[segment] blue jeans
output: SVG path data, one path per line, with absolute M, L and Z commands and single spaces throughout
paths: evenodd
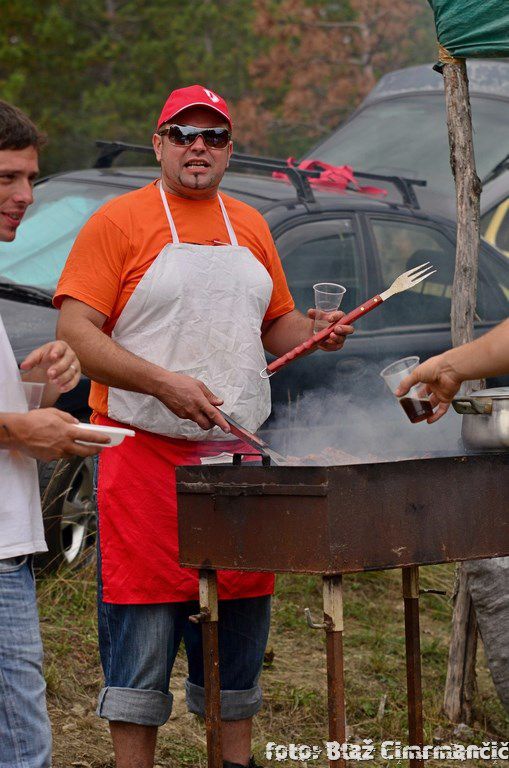
M 98 532 L 98 626 L 100 655 L 106 683 L 99 696 L 97 715 L 110 721 L 120 721 L 151 726 L 163 725 L 171 714 L 173 699 L 169 686 L 172 668 L 182 639 L 187 653 L 189 676 L 185 683 L 187 707 L 190 711 L 203 717 L 205 709 L 202 634 L 201 626 L 189 621 L 189 615 L 199 613 L 198 601 L 152 604 L 112 604 L 103 602 L 100 541 Z M 262 694 L 259 682 L 270 625 L 271 595 L 259 597 L 219 601 L 218 639 L 221 692 L 221 716 L 223 720 L 239 720 L 253 717 L 261 707 Z M 94 459 L 94 490 L 97 494 L 98 460 L 97 455 Z
M 51 729 L 46 707 L 45 692 L 45 683 L 42 671 L 43 654 L 40 633 L 31 556 L 0 559 L 0 768 L 48 768 L 51 764 Z
M 201 627 L 189 621 L 189 615 L 199 613 L 198 601 L 178 603 L 138 605 L 122 605 L 103 603 L 99 598 L 99 644 L 106 685 L 100 693 L 97 714 L 111 721 L 123 721 L 142 725 L 159 726 L 167 721 L 171 713 L 173 697 L 169 690 L 170 675 L 181 640 L 183 639 L 188 660 L 189 676 L 186 682 L 186 701 L 189 711 L 204 717 L 204 681 Z M 261 708 L 262 696 L 258 680 L 261 672 L 270 623 L 271 596 L 219 601 L 219 620 L 218 625 L 221 695 L 221 716 L 223 720 L 238 720 L 251 717 Z

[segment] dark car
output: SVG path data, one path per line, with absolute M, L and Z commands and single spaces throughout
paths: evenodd
M 314 158 L 333 165 L 349 165 L 366 172 L 401 175 L 416 179 L 425 178 L 428 186 L 415 190 L 424 209 L 455 218 L 455 195 L 453 179 L 450 168 L 443 78 L 430 63 L 391 72 L 383 77 L 348 119 L 326 139 L 311 149 L 306 158 Z M 482 234 L 488 242 L 509 256 L 509 145 L 507 141 L 507 125 L 509 121 L 509 62 L 471 59 L 467 64 L 472 115 L 477 172 L 484 184 L 481 198 Z
M 271 379 L 274 409 L 264 432 L 276 449 L 298 453 L 332 443 L 352 452 L 385 450 L 401 441 L 428 440 L 424 430 L 405 423 L 391 397 L 385 394 L 378 371 L 388 362 L 411 354 L 426 358 L 450 346 L 450 304 L 455 254 L 455 225 L 450 221 L 424 212 L 416 207 L 411 184 L 402 180 L 399 185 L 403 195 L 391 200 L 352 192 L 339 193 L 312 191 L 304 173 L 293 173 L 292 184 L 271 178 L 270 173 L 282 164 L 260 159 L 237 157 L 239 172 L 226 174 L 221 190 L 256 207 L 265 217 L 274 236 L 297 307 L 305 312 L 313 303 L 313 283 L 338 282 L 348 289 L 342 307 L 348 311 L 389 286 L 397 275 L 424 262 L 432 262 L 437 273 L 413 289 L 394 298 L 356 323 L 356 331 L 338 355 L 318 351 L 289 365 Z M 18 361 L 36 346 L 54 337 L 57 313 L 51 306 L 51 296 L 73 242 L 83 223 L 104 201 L 147 183 L 158 175 L 157 167 L 108 167 L 121 145 L 105 146 L 97 168 L 55 175 L 36 184 L 35 203 L 27 213 L 17 242 L 0 246 L 2 270 L 0 290 L 0 310 Z M 60 462 L 54 474 L 52 464 L 40 467 L 47 534 L 51 552 L 44 562 L 75 562 L 94 539 L 95 511 L 93 501 L 91 461 Z M 476 333 L 482 333 L 509 315 L 509 266 L 506 258 L 483 243 L 480 256 Z M 89 416 L 87 401 L 88 381 L 83 379 L 79 388 L 62 398 L 59 405 L 84 420 Z

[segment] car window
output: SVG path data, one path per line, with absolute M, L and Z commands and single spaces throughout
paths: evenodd
M 454 194 L 454 183 L 450 168 L 444 97 L 442 93 L 428 93 L 384 99 L 366 106 L 321 144 L 305 156 L 336 165 L 350 164 L 357 172 L 387 173 L 427 180 L 429 186 L 450 194 Z M 506 154 L 507 102 L 501 99 L 486 98 L 472 94 L 471 99 L 477 171 L 481 179 L 487 175 Z
M 481 233 L 486 241 L 500 251 L 506 256 L 509 256 L 509 197 L 494 208 L 482 216 L 481 223 Z
M 450 304 L 455 258 L 455 247 L 443 234 L 432 228 L 398 220 L 372 219 L 372 227 L 379 255 L 383 286 L 389 287 L 399 274 L 429 261 L 437 269 L 436 273 L 409 291 L 391 298 L 384 310 L 384 324 L 393 326 L 438 323 L 450 323 Z
M 358 249 L 358 244 L 352 220 L 347 218 L 297 225 L 279 237 L 276 242 L 283 264 L 288 283 L 297 308 L 304 312 L 314 305 L 313 284 L 321 282 L 330 282 L 342 284 L 347 290 L 343 304 L 352 309 L 359 303 L 362 283 L 362 267 Z
M 480 319 L 488 321 L 501 321 L 509 316 L 509 261 L 506 256 L 481 251 L 479 262 L 479 278 L 477 294 L 477 312 Z
M 21 237 L 9 244 L 0 244 L 0 279 L 7 279 L 18 283 L 32 285 L 52 291 L 55 288 L 69 252 L 78 232 L 90 216 L 106 201 L 123 193 L 126 189 L 83 183 L 52 180 L 36 185 L 34 192 L 34 203 L 28 210 L 21 225 Z
M 390 326 L 440 324 L 450 324 L 451 299 L 455 265 L 455 246 L 441 231 L 428 226 L 395 220 L 372 218 L 371 222 L 379 255 L 383 284 L 388 287 L 399 274 L 429 261 L 435 267 L 436 273 L 410 290 L 392 297 L 384 308 L 384 324 Z M 477 303 L 477 317 L 481 320 L 498 320 L 509 315 L 509 264 L 506 268 L 502 256 L 499 264 L 496 254 L 481 251 Z

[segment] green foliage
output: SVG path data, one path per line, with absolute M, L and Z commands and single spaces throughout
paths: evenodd
M 50 142 L 41 159 L 43 173 L 89 165 L 97 155 L 93 143 L 98 138 L 148 143 L 164 100 L 173 88 L 199 82 L 223 94 L 232 105 L 238 149 L 284 156 L 301 153 L 349 113 L 378 76 L 397 66 L 430 60 L 429 32 L 433 33 L 432 14 L 425 0 L 396 0 L 408 13 L 406 28 L 400 23 L 397 46 L 385 31 L 388 19 L 396 18 L 396 8 L 390 0 L 375 0 L 383 11 L 383 21 L 373 39 L 373 67 L 353 67 L 348 62 L 358 57 L 356 34 L 338 32 L 334 25 L 363 21 L 364 0 L 197 0 L 191 4 L 176 0 L 79 0 L 13 0 L 2 3 L 0 35 L 0 97 L 19 105 L 48 134 Z M 425 29 L 427 35 L 424 50 L 419 48 Z M 399 36 L 405 38 L 404 53 L 400 43 Z
M 199 81 L 235 101 L 244 91 L 248 78 L 248 66 L 257 49 L 257 40 L 251 29 L 253 6 L 249 0 L 205 0 L 200 3 L 186 4 L 176 0 L 153 0 L 146 5 L 138 1 L 93 0 L 50 2 L 38 0 L 22 3 L 16 0 L 2 9 L 2 27 L 0 35 L 0 94 L 24 109 L 50 137 L 50 144 L 42 159 L 45 172 L 86 165 L 96 155 L 92 144 L 97 137 L 148 143 L 165 97 L 173 88 Z

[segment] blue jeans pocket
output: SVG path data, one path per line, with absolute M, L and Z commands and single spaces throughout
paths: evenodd
M 0 559 L 0 574 L 7 573 L 11 573 L 19 571 L 24 566 L 28 559 L 28 555 L 23 555 L 25 556 L 20 556 L 2 559 Z

